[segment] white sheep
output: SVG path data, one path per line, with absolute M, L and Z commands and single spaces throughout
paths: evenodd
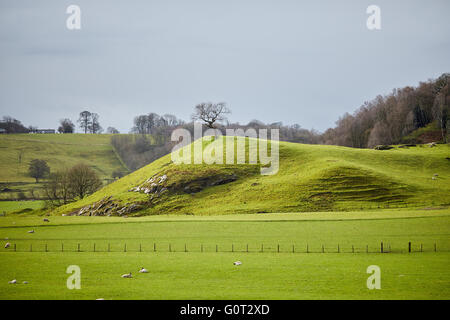
M 6 243 L 4 247 L 5 249 L 10 247 L 12 245 L 9 243 L 10 242 Z
M 232 263 L 237 266 L 242 265 L 242 262 L 240 261 L 235 261 L 237 262 Z
M 132 276 L 131 272 L 128 274 L 124 274 L 120 277 L 125 278 L 132 278 Z
M 141 267 L 141 270 L 140 268 L 139 273 L 148 273 L 148 270 L 143 267 Z
M 15 278 L 14 280 L 7 282 L 10 284 L 16 284 L 17 282 L 17 281 Z
M 30 231 L 27 232 L 29 233 L 34 233 L 35 231 L 34 230 L 30 230 Z

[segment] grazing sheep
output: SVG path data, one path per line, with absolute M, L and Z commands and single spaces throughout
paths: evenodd
M 10 242 L 6 243 L 4 247 L 5 249 L 10 247 L 11 244 L 9 243 Z
M 232 263 L 237 266 L 242 265 L 242 262 L 240 261 L 235 261 L 237 262 Z
M 437 179 L 434 175 L 432 178 L 432 180 L 436 180 Z
M 99 299 L 95 299 L 98 300 L 106 300 L 103 298 L 97 298 Z
M 45 222 L 49 222 L 49 219 L 45 218 L 42 220 Z
M 23 281 L 23 284 L 28 284 L 28 281 Z
M 140 268 L 139 273 L 148 273 L 148 270 L 143 267 L 141 267 L 141 270 Z
M 132 278 L 132 276 L 131 272 L 128 274 L 124 274 L 120 277 L 125 278 Z
M 437 177 L 438 175 L 436 172 L 433 176 Z
M 17 282 L 18 281 L 14 279 L 14 280 L 7 282 L 10 284 L 16 284 Z
M 30 230 L 30 231 L 27 232 L 29 233 L 34 233 L 35 231 L 34 230 Z

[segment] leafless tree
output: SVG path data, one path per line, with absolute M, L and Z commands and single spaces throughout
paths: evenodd
M 98 134 L 102 132 L 103 130 L 99 122 L 99 115 L 96 113 L 92 113 L 91 116 L 91 124 L 89 130 L 90 132 L 94 134 Z
M 216 122 L 220 122 L 227 119 L 225 115 L 232 112 L 226 107 L 226 103 L 222 102 L 215 104 L 209 102 L 207 103 L 201 103 L 196 105 L 194 114 L 192 116 L 192 120 L 199 120 L 203 121 L 205 125 L 209 128 L 215 128 Z
M 91 116 L 92 116 L 91 112 L 87 111 L 82 111 L 84 112 L 81 112 L 79 117 L 78 122 L 80 126 L 84 131 L 85 134 L 89 131 L 91 126 L 92 126 L 92 120 Z
M 62 170 L 51 174 L 47 182 L 44 186 L 44 190 L 47 198 L 49 202 L 50 202 L 52 206 L 57 206 L 61 205 L 66 204 L 73 199 L 73 194 L 70 187 L 70 183 L 69 179 L 68 170 Z
M 71 193 L 72 193 L 81 199 L 87 195 L 92 193 L 99 189 L 102 185 L 102 183 L 98 176 L 96 172 L 88 166 L 84 164 L 78 164 L 71 168 L 68 172 L 68 179 Z

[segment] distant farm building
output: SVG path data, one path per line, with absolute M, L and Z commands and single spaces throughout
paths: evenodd
M 1 128 L 0 129 L 0 134 L 6 134 L 7 132 L 5 129 Z
M 34 129 L 29 131 L 31 132 L 29 133 L 44 134 L 54 134 L 56 133 L 55 129 Z

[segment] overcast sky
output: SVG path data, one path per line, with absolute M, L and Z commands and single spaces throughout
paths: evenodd
M 29 125 L 45 128 L 57 128 L 59 119 L 69 117 L 75 122 L 80 112 L 86 109 L 98 113 L 103 127 L 114 126 L 124 133 L 130 130 L 134 116 L 151 112 L 170 113 L 189 121 L 194 105 L 202 101 L 226 102 L 232 111 L 230 121 L 244 123 L 254 119 L 270 122 L 281 121 L 286 124 L 299 123 L 303 128 L 323 130 L 331 126 L 344 112 L 352 112 L 365 102 L 381 94 L 389 94 L 393 88 L 413 85 L 450 71 L 450 1 L 373 1 L 227 0 L 151 0 L 141 1 L 93 0 L 49 1 L 0 0 L 0 116 L 10 115 Z M 81 9 L 81 30 L 67 30 L 66 25 L 66 7 L 76 3 Z M 381 30 L 368 30 L 366 8 L 373 3 L 381 8 Z

